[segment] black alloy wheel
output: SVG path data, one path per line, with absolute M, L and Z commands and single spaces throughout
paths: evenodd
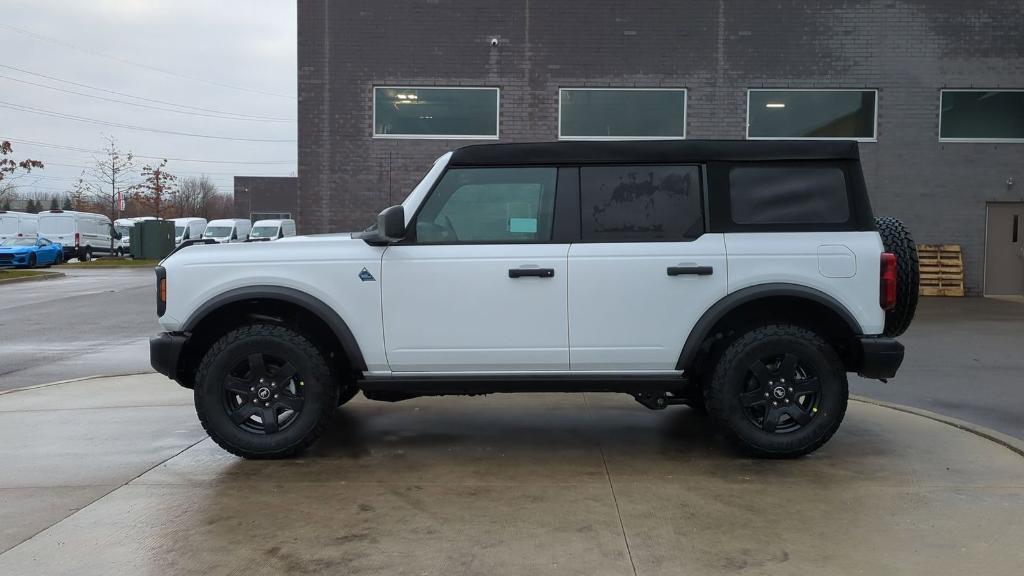
M 245 431 L 260 434 L 272 434 L 288 428 L 301 414 L 304 403 L 304 381 L 291 363 L 268 354 L 254 353 L 234 365 L 224 384 L 224 409 L 233 423 Z
M 740 395 L 740 402 L 747 419 L 765 432 L 782 434 L 798 430 L 809 423 L 817 412 L 821 394 L 820 380 L 792 353 L 755 360 L 748 368 L 748 379 L 744 390 Z

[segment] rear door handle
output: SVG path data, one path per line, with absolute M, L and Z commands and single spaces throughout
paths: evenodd
M 516 268 L 507 270 L 509 278 L 532 277 L 550 278 L 554 276 L 555 270 L 551 268 Z
M 713 266 L 671 266 L 667 268 L 667 276 L 690 275 L 699 275 L 701 276 L 713 274 Z

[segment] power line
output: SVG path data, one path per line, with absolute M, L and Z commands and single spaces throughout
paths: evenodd
M 176 174 L 215 176 L 244 176 L 249 177 L 253 176 L 258 177 L 290 177 L 289 174 L 273 173 L 275 174 L 259 174 L 232 172 L 204 171 L 184 170 L 170 169 L 167 171 Z M 45 167 L 56 166 L 89 170 L 92 166 L 56 162 L 44 161 Z
M 192 159 L 178 158 L 163 156 L 157 156 L 138 154 L 133 154 L 134 157 L 147 159 L 186 162 L 218 164 L 259 165 L 293 165 L 297 163 L 289 160 L 232 161 L 224 160 Z M 107 154 L 104 150 L 93 149 L 21 139 L 0 136 L 0 140 L 6 140 L 15 143 L 46 148 L 65 150 L 84 153 L 97 154 Z
M 292 120 L 273 120 L 249 118 L 202 113 L 144 104 L 84 93 L 46 85 L 12 77 L 0 74 L 0 77 L 12 81 L 66 93 L 120 104 L 193 116 L 231 120 L 269 122 L 295 122 Z
M 48 110 L 26 106 L 0 101 L 0 107 L 40 115 L 111 127 L 154 133 L 158 133 L 181 136 L 220 140 L 254 142 L 273 143 L 296 143 L 295 139 L 268 139 L 219 136 L 159 129 L 111 122 L 84 117 Z
M 21 34 L 40 40 L 95 56 L 157 72 L 175 77 L 240 91 L 281 98 L 296 99 L 294 96 L 232 85 L 171 71 L 147 64 L 137 62 L 86 48 L 34 32 L 6 24 L 0 22 L 0 27 Z
M 244 114 L 200 107 L 134 95 L 132 94 L 94 86 L 57 77 L 34 72 L 21 68 L 0 63 L 0 67 L 26 74 L 91 90 L 102 92 L 149 102 L 215 114 L 234 116 L 247 119 L 286 122 L 295 122 L 296 119 Z

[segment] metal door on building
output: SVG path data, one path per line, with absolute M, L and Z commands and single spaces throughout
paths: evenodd
M 986 295 L 1024 295 L 1024 202 L 1008 203 L 988 203 L 987 209 L 986 253 L 985 260 L 985 286 L 984 291 Z

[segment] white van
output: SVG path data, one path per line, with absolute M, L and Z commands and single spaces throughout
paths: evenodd
M 37 236 L 37 223 L 38 219 L 36 214 L 32 214 L 10 211 L 0 210 L 0 241 L 12 238 Z
M 239 242 L 244 242 L 248 239 L 251 226 L 250 220 L 246 219 L 217 219 L 209 222 L 202 236 L 205 239 L 213 239 L 220 243 Z
M 249 234 L 249 241 L 268 241 L 275 240 L 296 235 L 296 226 L 294 220 L 288 219 L 269 219 L 267 220 L 260 220 L 254 223 Z
M 130 233 L 136 222 L 148 220 L 155 220 L 155 217 L 147 216 L 143 217 L 122 218 L 114 221 L 114 229 L 121 237 L 115 240 L 115 254 L 118 256 L 130 255 Z
M 183 217 L 185 218 L 176 218 L 172 220 L 175 226 L 175 242 L 176 246 L 187 240 L 200 239 L 207 225 L 207 219 L 201 218 Z
M 62 244 L 65 262 L 71 258 L 77 258 L 81 261 L 90 260 L 96 254 L 111 254 L 111 238 L 115 234 L 110 219 L 104 215 L 100 214 L 63 210 L 51 210 L 38 214 L 38 234 L 51 241 Z

